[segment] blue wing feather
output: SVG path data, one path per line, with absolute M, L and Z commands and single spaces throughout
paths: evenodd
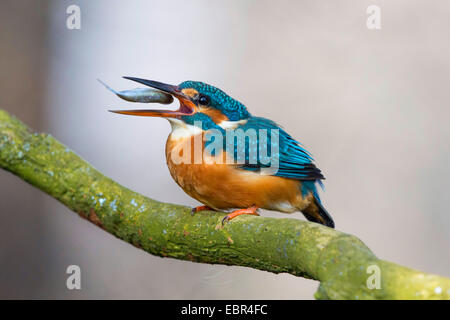
M 258 150 L 260 150 L 262 143 L 267 142 L 267 151 L 271 150 L 271 130 L 278 130 L 279 150 L 278 156 L 279 158 L 278 162 L 279 167 L 274 175 L 277 176 L 301 180 L 319 180 L 324 178 L 320 170 L 314 165 L 312 156 L 299 142 L 294 139 L 284 130 L 281 127 L 271 120 L 259 117 L 250 117 L 247 122 L 239 127 L 244 132 L 249 129 L 253 129 L 259 134 L 260 129 L 267 129 L 267 138 L 264 142 L 258 135 Z M 245 170 L 257 171 L 270 166 L 271 164 L 264 164 L 259 157 L 259 151 L 257 161 L 250 161 L 249 152 L 250 145 L 247 140 L 246 147 L 246 154 L 245 163 L 240 167 Z M 235 141 L 235 156 L 237 153 L 237 141 Z
M 268 156 L 270 156 L 271 145 L 276 145 L 277 141 L 272 141 L 271 130 L 277 130 L 278 144 L 278 170 L 272 175 L 306 181 L 311 181 L 313 187 L 315 182 L 321 184 L 320 180 L 324 179 L 324 177 L 319 169 L 314 165 L 312 155 L 297 141 L 293 138 L 282 128 L 273 121 L 265 118 L 257 117 L 249 117 L 245 123 L 239 126 L 236 130 L 241 129 L 245 133 L 252 128 L 257 135 L 256 146 L 249 141 L 249 136 L 244 136 L 245 142 L 241 141 L 237 138 L 230 142 L 225 137 L 226 131 L 213 122 L 208 116 L 199 113 L 198 120 L 202 120 L 202 129 L 207 130 L 214 129 L 220 131 L 223 136 L 223 149 L 229 151 L 227 143 L 231 143 L 231 148 L 234 149 L 234 159 L 241 160 L 240 168 L 244 170 L 255 171 L 259 171 L 264 168 L 273 167 L 273 163 L 268 163 L 260 158 L 260 150 L 265 142 Z M 267 134 L 266 139 L 262 139 L 259 135 L 261 129 L 265 129 Z M 245 159 L 240 159 L 239 148 L 244 148 Z M 253 154 L 249 151 L 254 151 L 253 156 L 256 154 L 256 158 L 250 156 Z M 206 146 L 214 140 L 205 143 Z

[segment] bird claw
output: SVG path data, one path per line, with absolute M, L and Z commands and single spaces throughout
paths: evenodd
M 214 210 L 208 206 L 202 205 L 204 206 L 198 206 L 191 209 L 191 216 L 192 216 L 196 213 L 200 211 L 212 210 L 210 211 Z
M 226 225 L 225 224 L 226 221 L 227 223 L 230 219 L 228 215 L 226 215 L 222 220 L 222 226 Z

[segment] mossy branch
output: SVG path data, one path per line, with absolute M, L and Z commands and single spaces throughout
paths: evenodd
M 242 216 L 222 227 L 221 222 L 224 214 L 215 212 L 200 212 L 191 217 L 190 208 L 183 206 L 158 202 L 125 188 L 102 174 L 66 147 L 49 135 L 32 133 L 24 124 L 0 109 L 0 166 L 47 193 L 84 218 L 119 238 L 153 255 L 206 263 L 244 266 L 276 273 L 284 272 L 321 281 L 315 297 L 319 299 L 450 299 L 450 279 L 420 272 L 379 259 L 356 237 L 317 224 L 295 219 Z M 367 283 L 372 274 L 367 272 L 380 272 L 380 289 L 370 289 Z

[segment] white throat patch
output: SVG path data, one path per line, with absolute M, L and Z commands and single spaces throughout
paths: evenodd
M 185 122 L 178 119 L 171 118 L 167 118 L 169 121 L 171 125 L 172 129 L 172 131 L 170 135 L 170 139 L 173 140 L 185 139 L 202 133 L 202 129 L 196 126 L 190 125 L 185 123 Z

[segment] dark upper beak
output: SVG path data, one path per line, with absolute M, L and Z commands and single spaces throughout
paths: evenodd
M 132 77 L 123 77 L 126 79 L 134 81 L 159 90 L 170 94 L 177 98 L 180 102 L 180 106 L 178 110 L 174 111 L 170 110 L 110 110 L 108 111 L 120 114 L 141 116 L 158 117 L 167 117 L 176 118 L 185 115 L 189 115 L 195 113 L 195 105 L 190 99 L 190 98 L 183 93 L 178 86 L 174 85 L 167 84 L 156 81 Z

